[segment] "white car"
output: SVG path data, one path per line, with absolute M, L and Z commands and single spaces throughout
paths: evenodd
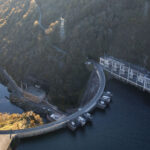
M 35 84 L 35 87 L 39 89 L 40 89 L 40 85 Z
M 55 120 L 58 120 L 59 118 L 59 116 L 55 114 L 51 114 L 50 117 Z

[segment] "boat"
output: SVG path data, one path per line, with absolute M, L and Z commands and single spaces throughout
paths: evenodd
M 106 102 L 105 102 L 101 100 L 100 100 L 97 105 L 97 107 L 104 110 L 107 106 Z
M 80 124 L 82 127 L 86 124 L 86 119 L 81 116 L 80 115 L 77 119 L 77 120 Z
M 83 114 L 83 116 L 86 120 L 91 122 L 92 121 L 92 117 L 90 113 L 87 113 Z
M 107 103 L 108 105 L 111 101 L 111 97 L 103 95 L 100 100 L 101 100 Z
M 76 122 L 73 120 L 69 121 L 67 124 L 68 128 L 72 131 L 75 131 L 76 130 L 78 126 Z
M 113 94 L 109 91 L 107 91 L 103 93 L 104 96 L 108 96 L 112 98 Z

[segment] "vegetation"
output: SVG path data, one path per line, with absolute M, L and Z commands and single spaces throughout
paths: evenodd
M 0 130 L 17 130 L 21 129 L 32 128 L 43 124 L 42 118 L 37 114 L 36 114 L 31 111 L 28 112 L 27 112 L 20 114 L 13 114 L 3 113 L 5 114 L 0 113 Z
M 150 70 L 150 50 L 149 52 L 150 44 L 149 40 L 150 38 L 150 30 L 149 26 L 150 22 L 150 4 L 149 0 L 88 0 L 18 0 L 11 0 L 13 1 L 5 0 L 0 0 L 0 50 L 1 53 L 0 58 L 1 63 L 15 79 L 19 83 L 25 78 L 32 75 L 36 78 L 44 80 L 49 84 L 49 88 L 48 92 L 53 103 L 57 104 L 61 107 L 77 106 L 79 102 L 78 98 L 81 94 L 85 86 L 85 84 L 89 76 L 89 73 L 84 64 L 88 57 L 97 60 L 99 56 L 106 54 L 111 55 L 142 66 Z M 60 39 L 60 17 L 65 18 L 65 39 Z M 40 15 L 38 7 L 39 6 L 42 15 L 41 20 L 41 24 L 46 29 L 42 29 L 39 24 Z M 67 54 L 64 54 L 54 48 L 53 46 L 57 46 L 64 50 Z

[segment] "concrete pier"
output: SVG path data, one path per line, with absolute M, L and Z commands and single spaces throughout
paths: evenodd
M 8 150 L 9 147 L 13 139 L 16 135 L 15 134 L 9 135 L 11 134 L 0 134 L 0 150 Z

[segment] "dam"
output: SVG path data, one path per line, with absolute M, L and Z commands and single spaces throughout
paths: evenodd
M 105 80 L 105 75 L 101 66 L 101 65 L 93 61 L 91 62 L 90 62 L 94 67 L 94 69 L 98 79 L 98 88 L 95 94 L 87 104 L 74 113 L 67 116 L 62 116 L 64 117 L 59 118 L 54 121 L 50 123 L 44 124 L 44 125 L 33 128 L 30 128 L 22 130 L 3 131 L 0 131 L 0 135 L 6 135 L 7 138 L 8 136 L 9 138 L 10 134 L 14 134 L 16 138 L 22 138 L 31 137 L 48 133 L 59 129 L 67 127 L 68 123 L 73 121 L 74 120 L 78 120 L 78 122 L 82 125 L 84 125 L 83 122 L 82 118 L 86 116 L 89 116 L 89 113 L 95 108 L 100 106 L 101 104 L 100 105 L 101 98 L 103 95 L 105 87 L 106 79 Z M 4 145 L 9 145 L 11 142 L 9 139 L 7 143 L 3 143 Z M 23 91 L 19 89 L 22 93 L 24 93 Z M 48 108 L 44 108 L 44 110 L 45 112 L 45 109 L 49 109 Z M 17 86 L 16 88 L 18 89 Z M 1 149 L 4 150 L 6 149 Z M 89 118 L 90 120 L 90 117 Z

